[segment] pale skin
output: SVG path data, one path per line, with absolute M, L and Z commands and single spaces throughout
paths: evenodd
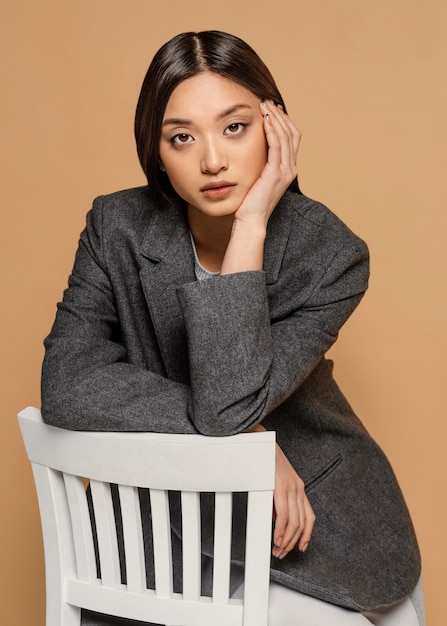
M 300 141 L 300 133 L 288 116 L 271 101 L 260 101 L 252 92 L 235 82 L 212 72 L 203 72 L 180 83 L 172 93 L 165 111 L 160 142 L 160 166 L 167 174 L 175 190 L 187 203 L 188 220 L 201 264 L 210 271 L 218 271 L 222 275 L 263 269 L 264 246 L 268 221 L 279 200 L 296 175 L 296 158 Z M 272 554 L 282 560 L 296 545 L 300 551 L 305 551 L 311 538 L 315 515 L 306 495 L 303 482 L 277 444 L 276 449 L 276 478 L 274 496 L 275 525 Z M 261 425 L 256 425 L 252 431 L 265 430 Z

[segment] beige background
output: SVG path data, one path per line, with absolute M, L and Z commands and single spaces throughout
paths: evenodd
M 242 36 L 261 54 L 276 76 L 291 113 L 304 134 L 298 163 L 304 192 L 325 202 L 370 243 L 373 273 L 369 294 L 343 331 L 335 351 L 337 378 L 368 428 L 385 449 L 396 470 L 412 512 L 423 553 L 429 626 L 445 624 L 446 518 L 446 433 L 444 357 L 446 350 L 446 274 L 445 270 L 447 105 L 447 9 L 443 0 L 294 0 L 265 3 L 260 0 L 209 2 L 199 0 L 154 2 L 150 0 L 4 0 L 0 2 L 2 160 L 1 165 L 1 366 L 2 402 L 0 553 L 0 622 L 9 626 L 44 626 L 44 574 L 39 519 L 31 476 L 14 416 L 24 405 L 39 405 L 39 379 L 43 337 L 48 333 L 72 260 L 85 215 L 94 196 L 143 183 L 134 148 L 132 130 L 135 102 L 148 63 L 158 47 L 178 31 L 217 28 Z

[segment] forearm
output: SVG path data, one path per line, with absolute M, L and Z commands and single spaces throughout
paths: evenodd
M 320 286 L 317 290 L 299 289 L 299 277 L 293 264 L 285 266 L 281 279 L 287 297 L 283 298 L 276 284 L 269 292 L 265 273 L 258 271 L 239 272 L 209 280 L 182 285 L 177 291 L 186 327 L 192 390 L 192 404 L 191 419 L 200 432 L 210 435 L 226 435 L 248 431 L 256 424 L 260 423 L 298 388 L 321 360 L 336 338 L 338 331 L 357 305 L 365 287 L 367 269 L 364 249 L 355 245 L 348 254 L 347 245 L 343 248 L 344 264 L 337 257 L 327 260 L 327 265 L 315 263 L 313 283 Z M 311 265 L 308 271 L 312 275 Z
M 44 361 L 42 380 L 42 412 L 44 420 L 51 425 L 74 430 L 113 431 L 142 431 L 174 433 L 198 433 L 189 417 L 190 391 L 189 387 L 169 380 L 149 371 L 127 363 L 114 362 L 93 368 L 86 367 L 76 371 L 76 359 L 72 359 L 71 366 L 51 354 Z
M 204 434 L 220 436 L 246 431 L 260 421 L 268 391 L 268 380 L 272 356 L 271 333 L 264 273 L 258 271 L 248 272 L 239 272 L 206 281 L 201 281 L 181 286 L 177 291 L 186 326 L 191 380 L 192 406 L 191 418 L 198 430 Z

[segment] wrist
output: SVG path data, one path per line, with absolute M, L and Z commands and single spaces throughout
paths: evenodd
M 259 271 L 263 269 L 264 246 L 266 235 L 266 227 L 258 220 L 249 221 L 235 218 L 231 234 L 222 265 L 221 271 L 221 275 L 239 272 L 252 271 Z
M 264 428 L 262 425 L 263 424 L 258 424 L 256 425 L 248 431 L 246 431 L 250 433 L 259 432 L 266 432 L 265 426 Z
M 266 221 L 260 216 L 248 218 L 249 217 L 239 217 L 235 214 L 232 229 L 232 236 L 237 233 L 244 236 L 264 241 L 267 233 Z

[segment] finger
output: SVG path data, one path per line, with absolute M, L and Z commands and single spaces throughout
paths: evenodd
M 299 131 L 284 112 L 270 101 L 268 101 L 262 104 L 265 111 L 265 127 L 266 135 L 269 146 L 269 161 L 272 166 L 281 168 L 285 176 L 293 179 L 296 174 L 296 157 L 300 139 L 300 135 Z
M 307 496 L 305 496 L 304 504 L 305 512 L 305 525 L 299 540 L 298 548 L 301 552 L 305 552 L 310 542 L 316 518 L 315 514 L 308 500 Z
M 279 554 L 279 558 L 282 558 L 287 555 L 290 551 L 294 549 L 305 527 L 305 512 L 304 501 L 301 495 L 299 495 L 297 491 L 289 491 L 288 510 L 288 520 L 282 540 Z
M 264 105 L 264 107 L 273 120 L 277 123 L 277 127 L 279 131 L 283 132 L 288 139 L 291 138 L 293 133 L 297 131 L 296 127 L 294 125 L 291 121 L 289 117 L 284 112 L 281 106 L 277 106 L 271 101 L 267 101 Z
M 282 539 L 280 543 L 276 545 L 273 553 L 279 560 L 283 558 L 298 545 L 298 549 L 302 552 L 306 551 L 312 536 L 312 533 L 316 518 L 315 514 L 304 491 L 304 486 L 302 491 L 295 500 L 289 498 L 288 502 L 287 521 L 282 520 L 283 526 L 281 530 L 282 534 Z
M 274 496 L 274 528 L 273 539 L 274 547 L 272 552 L 274 556 L 278 557 L 281 551 L 282 543 L 288 520 L 288 513 L 287 498 L 285 492 L 275 489 Z
M 289 495 L 289 519 L 283 538 L 282 545 L 282 549 L 286 554 L 292 550 L 296 545 L 305 527 L 305 511 L 303 499 L 296 493 L 291 492 Z
M 268 144 L 268 152 L 267 165 L 275 175 L 275 178 L 279 184 L 285 183 L 289 184 L 292 179 L 296 176 L 296 166 L 291 151 L 291 147 L 289 138 L 280 127 L 277 121 L 275 121 L 267 113 L 265 124 L 265 132 Z
M 273 536 L 274 546 L 272 554 L 278 558 L 283 558 L 295 547 L 304 526 L 304 507 L 302 502 L 302 498 L 297 498 L 297 490 L 289 486 L 283 490 L 276 489 L 274 498 L 276 515 L 274 537 Z
M 270 166 L 276 170 L 279 170 L 281 166 L 281 141 L 278 133 L 276 121 L 273 120 L 274 113 L 267 102 L 263 101 L 261 104 L 261 111 L 264 117 L 264 130 L 268 146 L 268 162 Z
M 290 132 L 293 138 L 297 141 L 296 148 L 298 148 L 301 137 L 301 132 L 293 122 L 287 113 L 286 113 L 281 105 L 277 105 L 277 109 L 280 113 L 281 117 L 287 125 Z
M 268 102 L 268 109 L 272 116 L 275 116 L 276 120 L 280 123 L 283 129 L 286 133 L 290 143 L 290 152 L 293 164 L 295 164 L 297 154 L 301 139 L 301 133 L 299 130 L 289 117 L 284 111 L 283 107 L 280 105 L 275 106 L 272 102 Z
M 313 530 L 316 519 L 315 514 L 305 493 L 304 493 L 302 498 L 299 499 L 300 518 L 300 523 L 296 534 L 290 542 L 282 548 L 287 552 L 290 552 L 298 542 L 298 549 L 302 552 L 306 551 L 311 540 Z
M 289 151 L 292 147 L 290 127 L 287 123 L 284 115 L 272 101 L 268 101 L 264 103 L 267 118 L 271 123 L 271 127 L 278 137 L 281 147 L 287 151 L 282 154 L 282 159 L 283 163 L 287 162 Z

